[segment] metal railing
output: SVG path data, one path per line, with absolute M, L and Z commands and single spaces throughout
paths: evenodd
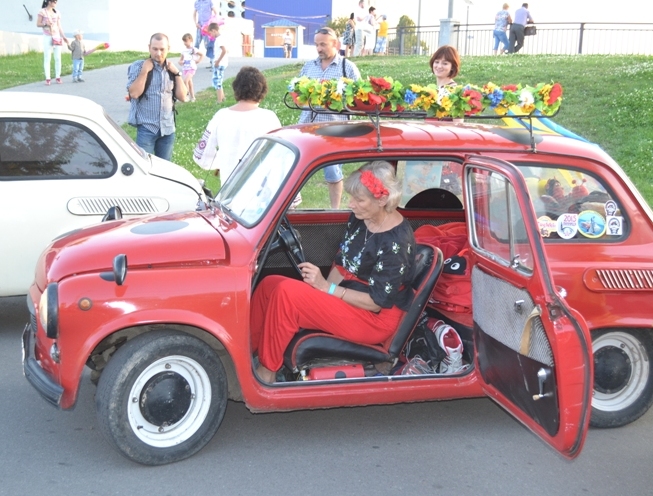
M 602 54 L 647 55 L 653 54 L 653 23 L 537 23 L 537 35 L 526 37 L 524 46 L 519 53 L 534 54 Z M 440 26 L 422 26 L 406 28 L 392 28 L 388 34 L 388 55 L 417 55 L 432 54 L 440 44 Z M 449 44 L 455 45 L 461 55 L 491 55 L 493 51 L 493 24 L 465 24 L 454 26 Z

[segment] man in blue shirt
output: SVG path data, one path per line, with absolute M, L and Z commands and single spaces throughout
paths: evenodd
M 526 24 L 534 22 L 528 10 L 528 3 L 523 3 L 521 7 L 516 10 L 513 22 L 510 29 L 509 44 L 509 53 L 516 53 L 524 46 L 524 31 Z
M 305 63 L 299 76 L 306 76 L 312 79 L 324 80 L 329 79 L 338 79 L 344 76 L 350 79 L 356 80 L 360 79 L 360 72 L 354 63 L 339 54 L 340 43 L 336 33 L 332 28 L 325 27 L 317 30 L 314 39 L 318 54 L 318 58 Z M 325 179 L 328 185 L 331 208 L 339 209 L 343 188 L 342 165 L 332 165 L 324 169 Z M 348 116 L 335 114 L 313 113 L 309 111 L 303 111 L 300 116 L 299 123 L 320 122 L 342 120 L 347 120 Z
M 173 91 L 177 100 L 185 101 L 187 90 L 180 72 L 173 62 L 166 59 L 169 49 L 169 39 L 165 34 L 157 33 L 151 36 L 149 47 L 150 58 L 132 63 L 128 69 L 128 78 L 127 89 L 130 99 L 129 124 L 137 128 L 137 134 L 136 143 L 146 151 L 166 160 L 170 160 L 175 140 L 175 125 Z

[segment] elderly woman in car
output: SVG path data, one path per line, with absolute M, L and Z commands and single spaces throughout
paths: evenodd
M 319 329 L 344 339 L 363 344 L 380 344 L 389 338 L 412 303 L 413 291 L 410 285 L 414 270 L 414 235 L 409 223 L 397 210 L 402 188 L 390 163 L 383 161 L 374 161 L 353 172 L 343 186 L 350 196 L 349 205 L 352 211 L 332 269 L 325 280 L 318 267 L 308 262 L 299 263 L 303 280 L 274 275 L 265 277 L 253 294 L 251 318 L 251 340 L 253 352 L 258 354 L 260 364 L 256 372 L 261 380 L 272 384 L 282 364 L 284 350 L 300 328 Z

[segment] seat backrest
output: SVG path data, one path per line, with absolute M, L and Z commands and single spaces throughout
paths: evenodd
M 411 284 L 415 292 L 413 302 L 409 311 L 405 314 L 398 327 L 398 329 L 389 346 L 388 351 L 389 355 L 394 358 L 398 356 L 417 324 L 418 320 L 422 313 L 427 303 L 431 293 L 443 268 L 443 256 L 441 250 L 430 245 L 418 244 L 415 251 L 415 274 Z
M 429 188 L 420 192 L 411 198 L 406 204 L 404 208 L 407 209 L 418 209 L 422 210 L 427 209 L 454 209 L 459 210 L 463 208 L 463 206 L 460 200 L 455 194 L 448 190 L 441 188 Z

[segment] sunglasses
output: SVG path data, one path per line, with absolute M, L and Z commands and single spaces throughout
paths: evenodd
M 325 34 L 335 37 L 333 38 L 337 38 L 337 37 L 334 30 L 330 28 L 319 28 L 316 32 L 316 34 Z

